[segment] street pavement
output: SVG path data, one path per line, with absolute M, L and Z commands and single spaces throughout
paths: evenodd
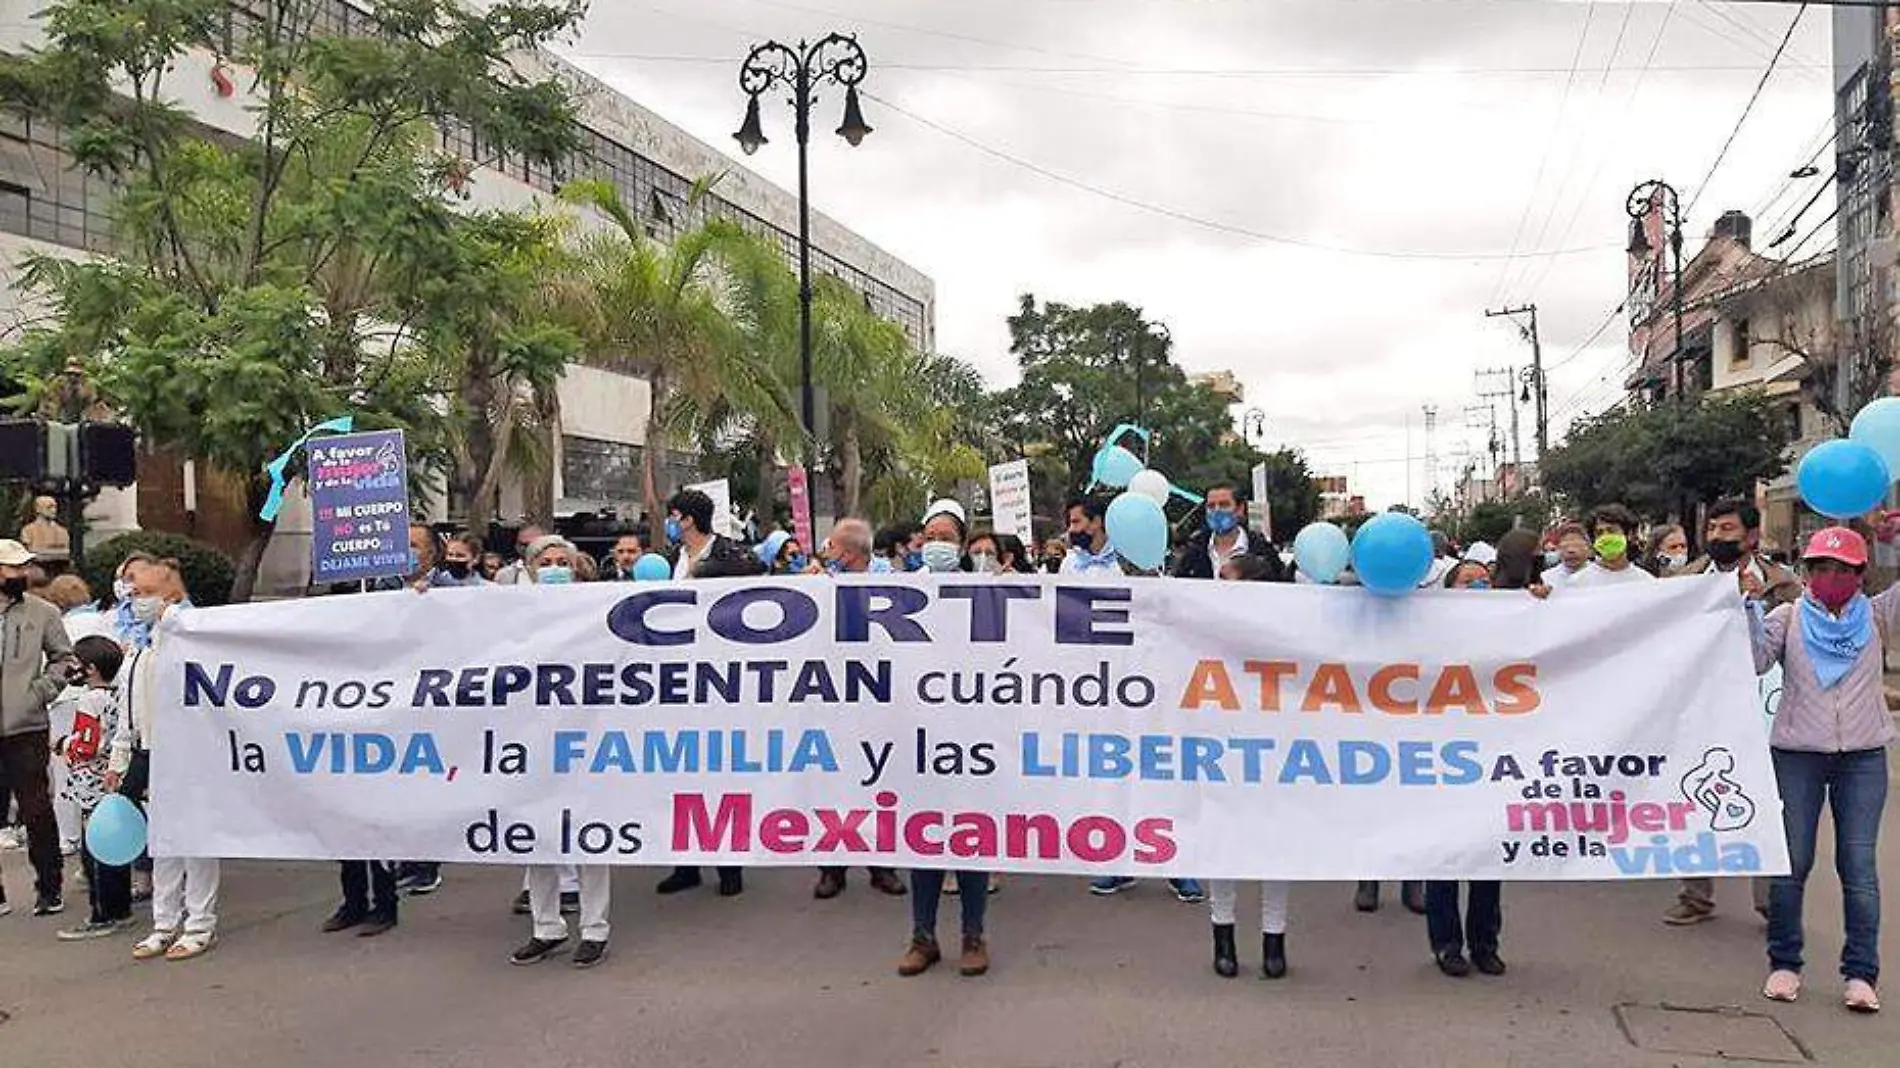
M 529 926 L 508 911 L 520 872 L 500 867 L 451 867 L 439 894 L 405 901 L 400 928 L 376 940 L 318 933 L 335 900 L 334 865 L 250 862 L 225 866 L 221 946 L 200 961 L 134 963 L 132 936 L 81 944 L 56 943 L 54 931 L 83 919 L 84 891 L 73 885 L 63 917 L 32 919 L 25 854 L 0 857 L 15 914 L 0 920 L 0 1058 L 2 1068 L 177 1068 L 206 1065 L 252 1068 L 663 1066 L 1098 1068 L 1233 1066 L 1676 1066 L 1780 1062 L 1869 1067 L 1900 1065 L 1900 1002 L 1882 1018 L 1852 1017 L 1839 1007 L 1840 901 L 1828 855 L 1810 881 L 1808 994 L 1795 1006 L 1762 1001 L 1762 931 L 1741 881 L 1720 884 L 1721 917 L 1698 927 L 1672 930 L 1658 922 L 1674 884 L 1512 884 L 1505 889 L 1507 978 L 1445 979 L 1429 962 L 1423 920 L 1403 910 L 1390 883 L 1381 913 L 1356 914 L 1350 884 L 1307 884 L 1294 888 L 1288 979 L 1258 980 L 1258 938 L 1243 927 L 1243 977 L 1225 981 L 1212 974 L 1206 907 L 1178 904 L 1159 880 L 1108 899 L 1091 898 L 1079 877 L 1009 878 L 990 909 L 994 970 L 984 979 L 959 978 L 951 960 L 922 977 L 901 980 L 893 970 L 907 932 L 908 902 L 873 893 L 858 869 L 844 897 L 814 902 L 809 870 L 750 871 L 744 897 L 720 900 L 709 887 L 670 899 L 654 895 L 655 869 L 620 869 L 615 880 L 613 955 L 598 969 L 577 972 L 563 957 L 522 969 L 504 959 Z M 1900 873 L 1900 790 L 1890 800 L 1881 869 Z M 953 955 L 957 903 L 945 899 L 940 932 Z M 1883 954 L 1900 952 L 1891 897 Z M 1242 920 L 1259 915 L 1251 894 L 1242 894 Z

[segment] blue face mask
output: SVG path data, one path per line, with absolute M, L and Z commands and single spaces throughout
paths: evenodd
M 1211 532 L 1217 535 L 1223 535 L 1234 531 L 1238 525 L 1238 517 L 1234 512 L 1223 509 L 1214 509 L 1206 512 L 1206 525 Z
M 843 573 L 843 566 L 840 561 L 833 559 L 825 562 L 824 569 L 830 575 L 837 575 Z
M 669 516 L 664 522 L 664 531 L 670 543 L 679 543 L 682 539 L 682 527 L 679 518 Z
M 543 585 L 557 585 L 570 584 L 574 581 L 571 567 L 560 565 L 551 565 L 540 568 L 537 573 L 537 583 Z
M 795 554 L 788 558 L 787 565 L 790 571 L 795 572 L 802 572 L 808 567 L 809 561 L 805 555 L 801 554 Z
M 924 557 L 921 551 L 910 551 L 905 554 L 903 561 L 905 571 L 910 572 L 922 571 L 925 565 Z
M 1488 590 L 1491 586 L 1490 580 L 1482 579 L 1471 581 L 1468 587 L 1469 589 Z
M 408 554 L 409 573 L 413 574 L 420 570 L 421 564 L 419 556 L 412 548 Z

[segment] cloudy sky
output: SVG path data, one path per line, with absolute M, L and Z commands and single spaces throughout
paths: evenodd
M 1796 11 L 1796 6 L 1656 0 L 1631 4 L 1531 0 L 599 0 L 569 54 L 592 72 L 725 152 L 743 108 L 736 67 L 752 42 L 855 31 L 872 58 L 866 113 L 877 132 L 855 151 L 829 135 L 813 145 L 814 203 L 937 280 L 939 348 L 974 361 L 999 386 L 1014 380 L 1005 322 L 1022 292 L 1075 304 L 1125 299 L 1168 324 L 1189 370 L 1233 369 L 1266 419 L 1269 444 L 1303 447 L 1321 472 L 1350 475 L 1375 506 L 1427 494 L 1423 405 L 1437 407 L 1438 485 L 1449 486 L 1460 449 L 1482 455 L 1487 432 L 1473 372 L 1528 363 L 1528 346 L 1485 308 L 1534 301 L 1540 309 L 1555 428 L 1610 403 L 1628 355 L 1623 321 L 1609 322 L 1624 290 L 1625 197 L 1638 180 L 1663 175 L 1682 191 L 1692 249 L 1723 209 L 1749 211 L 1764 246 L 1827 179 L 1788 180 L 1809 159 L 1831 168 L 1830 11 L 1810 7 L 1725 159 L 1705 181 Z M 746 163 L 789 188 L 796 179 L 787 109 L 767 112 L 772 145 Z M 1830 195 L 1798 220 L 1801 257 L 1831 248 Z M 841 102 L 834 93 L 813 123 L 830 130 Z M 1526 458 L 1533 442 L 1529 408 L 1520 415 Z

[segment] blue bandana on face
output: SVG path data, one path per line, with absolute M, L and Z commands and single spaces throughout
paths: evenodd
M 1234 512 L 1223 509 L 1210 509 L 1206 514 L 1206 525 L 1211 532 L 1217 535 L 1224 535 L 1235 530 L 1239 522 L 1238 517 Z

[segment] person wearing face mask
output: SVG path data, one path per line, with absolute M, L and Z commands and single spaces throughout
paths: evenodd
M 1771 970 L 1762 991 L 1770 1000 L 1793 1002 L 1801 993 L 1804 944 L 1803 915 L 1805 883 L 1815 860 L 1818 826 L 1824 807 L 1832 812 L 1835 861 L 1842 887 L 1845 928 L 1841 964 L 1844 1007 L 1864 1014 L 1878 1011 L 1880 912 L 1878 832 L 1888 787 L 1887 747 L 1896 733 L 1883 691 L 1883 646 L 1900 625 L 1900 584 L 1870 599 L 1861 590 L 1868 559 L 1867 542 L 1855 530 L 1831 526 L 1814 534 L 1803 555 L 1807 586 L 1801 600 L 1765 611 L 1761 594 L 1747 597 L 1755 669 L 1762 674 L 1778 663 L 1783 669 L 1783 691 L 1769 738 L 1792 872 L 1771 880 L 1767 949 Z M 1733 808 L 1752 804 L 1717 762 L 1691 796 L 1720 817 Z
M 63 860 L 49 777 L 51 750 L 49 706 L 66 688 L 66 671 L 72 664 L 72 646 L 55 606 L 27 592 L 27 568 L 36 558 L 18 541 L 0 539 L 0 776 L 16 800 L 27 839 L 29 860 L 35 871 L 35 915 L 53 915 L 63 910 Z M 10 911 L 0 890 L 0 913 Z
M 992 535 L 1000 573 L 1033 574 L 1036 570 L 1025 546 L 1023 539 L 1014 534 L 998 533 Z
M 929 869 L 913 869 L 910 873 L 911 937 L 897 968 L 898 975 L 908 977 L 922 974 L 941 960 L 942 954 L 937 938 L 937 919 L 947 877 L 954 877 L 959 899 L 962 938 L 959 971 L 965 977 L 983 976 L 990 966 L 984 926 L 989 888 L 987 874 L 980 871 Z M 936 574 L 954 574 L 964 570 L 963 549 L 967 528 L 966 512 L 959 502 L 948 498 L 934 501 L 925 512 L 921 526 L 925 571 Z M 994 560 L 981 572 L 994 576 Z
M 1590 534 L 1582 524 L 1573 522 L 1559 525 L 1552 534 L 1552 542 L 1556 556 L 1554 560 L 1546 559 L 1540 585 L 1553 589 L 1563 588 L 1589 565 L 1592 548 Z
M 176 962 L 193 959 L 210 951 L 217 942 L 217 908 L 222 868 L 217 858 L 185 858 L 153 855 L 152 932 L 132 948 L 133 959 L 143 961 L 161 958 Z M 164 797 L 150 795 L 150 754 L 156 744 L 161 708 L 167 704 L 156 668 L 164 631 L 154 628 L 150 645 L 137 651 L 119 672 L 121 718 L 110 745 L 105 789 L 121 792 L 150 811 L 152 804 L 164 805 Z M 152 626 L 170 614 L 189 607 L 177 561 L 168 559 L 136 565 L 131 572 L 133 613 Z
M 1108 502 L 1099 495 L 1084 494 L 1071 499 L 1065 509 L 1069 543 L 1058 572 L 1064 575 L 1097 574 L 1132 574 L 1136 571 L 1124 561 L 1108 540 L 1105 523 Z
M 861 518 L 843 517 L 836 521 L 828 541 L 830 558 L 826 565 L 826 572 L 834 576 L 879 573 L 873 553 L 874 540 L 869 524 Z M 847 888 L 847 868 L 843 866 L 827 866 L 819 868 L 819 876 L 813 891 L 814 898 L 821 900 L 836 898 Z M 870 883 L 873 888 L 889 896 L 905 896 L 908 892 L 905 885 L 892 868 L 869 867 Z
M 1670 577 L 1689 563 L 1688 540 L 1684 528 L 1675 524 L 1662 524 L 1653 529 L 1649 536 L 1644 554 L 1639 566 L 1657 578 Z
M 1175 577 L 1209 579 L 1217 576 L 1221 565 L 1244 556 L 1257 557 L 1266 568 L 1269 581 L 1281 581 L 1283 568 L 1277 550 L 1264 534 L 1245 525 L 1245 508 L 1234 485 L 1222 482 L 1207 488 L 1204 504 L 1204 528 L 1192 536 L 1172 571 Z
M 1629 554 L 1640 525 L 1633 513 L 1622 504 L 1605 504 L 1592 513 L 1590 527 L 1596 559 L 1565 581 L 1561 588 L 1584 588 L 1654 581 L 1654 576 L 1633 564 Z
M 1065 538 L 1049 538 L 1043 546 L 1041 557 L 1042 568 L 1046 573 L 1055 574 L 1060 572 L 1067 555 L 1068 543 Z
M 766 573 L 776 575 L 796 575 L 806 573 L 810 562 L 798 540 L 789 532 L 781 530 L 768 533 L 754 550 Z
M 482 555 L 482 542 L 472 534 L 463 533 L 450 538 L 443 547 L 440 563 L 428 572 L 427 583 L 431 588 L 449 588 L 488 585 L 479 569 L 479 562 Z
M 1790 570 L 1759 555 L 1760 512 L 1752 503 L 1736 497 L 1717 501 L 1707 511 L 1703 555 L 1676 570 L 1672 575 L 1700 575 L 1714 571 L 1734 574 L 1740 595 L 1756 598 L 1768 610 L 1798 602 L 1802 593 L 1801 582 Z M 1663 915 L 1663 922 L 1672 926 L 1692 926 L 1713 918 L 1716 911 L 1714 879 L 1686 878 L 1680 881 L 1677 901 Z M 1769 915 L 1770 878 L 1758 877 L 1750 880 L 1755 911 L 1765 918 Z
M 1013 561 L 1006 561 L 1001 551 L 998 536 L 989 532 L 979 532 L 970 536 L 964 547 L 972 572 L 985 575 L 1002 575 L 1014 572 Z

